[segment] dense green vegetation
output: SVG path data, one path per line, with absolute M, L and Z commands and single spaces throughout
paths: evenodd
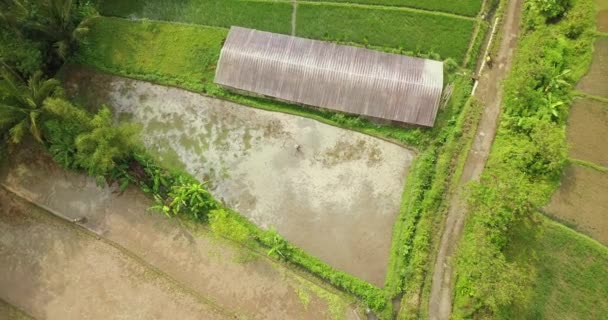
M 511 72 L 504 84 L 503 112 L 493 148 L 480 182 L 472 186 L 469 198 L 469 214 L 457 264 L 457 282 L 454 314 L 455 318 L 487 317 L 524 298 L 524 292 L 532 280 L 522 260 L 513 260 L 507 253 L 518 229 L 527 228 L 531 230 L 542 221 L 537 218 L 536 211 L 545 204 L 558 183 L 566 160 L 565 126 L 571 94 L 571 85 L 585 73 L 590 61 L 594 23 L 594 11 L 592 0 L 577 0 L 572 2 L 572 7 L 560 17 L 548 15 L 535 4 L 543 1 L 529 0 L 522 23 L 522 34 Z
M 523 298 L 500 310 L 496 317 L 500 319 L 600 319 L 608 313 L 608 248 L 589 238 L 558 223 L 542 218 L 542 226 L 534 232 L 524 228 L 514 230 L 512 243 L 507 248 L 506 255 L 521 265 L 528 266 L 527 272 L 532 275 L 531 284 L 523 291 Z
M 459 62 L 463 60 L 469 44 L 475 24 L 474 20 L 465 19 L 430 13 L 420 12 L 391 8 L 374 8 L 337 4 L 300 3 L 298 7 L 297 16 L 297 35 L 310 38 L 333 40 L 344 42 L 351 42 L 404 49 L 410 51 L 435 52 L 443 58 L 452 58 Z
M 88 31 L 86 22 L 89 17 L 96 15 L 95 9 L 87 2 L 80 2 L 57 0 L 45 0 L 37 1 L 16 0 L 0 2 L 0 62 L 12 68 L 22 76 L 28 76 L 41 69 L 48 75 L 52 75 L 73 52 L 77 48 L 78 40 Z
M 303 2 L 298 4 L 296 35 L 309 38 L 340 41 L 416 52 L 435 52 L 443 58 L 452 58 L 458 61 L 463 61 L 475 24 L 475 20 L 428 12 L 423 12 L 393 7 L 356 6 L 333 3 L 309 3 Z M 215 0 L 211 1 L 195 0 L 176 2 L 158 1 L 141 1 L 129 2 L 113 0 L 105 0 L 100 2 L 100 12 L 105 15 L 128 18 L 133 17 L 182 22 L 222 27 L 229 27 L 234 25 L 287 34 L 291 33 L 291 4 L 287 2 L 238 0 Z
M 452 13 L 472 17 L 477 15 L 481 8 L 482 0 L 456 0 L 452 1 L 438 0 L 428 0 L 424 1 L 414 0 L 310 0 L 308 1 L 327 2 L 342 2 L 381 5 L 386 6 L 401 6 L 427 10 Z

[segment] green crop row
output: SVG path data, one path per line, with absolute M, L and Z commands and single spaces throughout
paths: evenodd
M 372 9 L 362 6 L 352 6 L 340 4 L 328 4 L 306 3 L 298 5 L 297 18 L 297 35 L 309 38 L 346 42 L 350 42 L 403 49 L 418 52 L 433 52 L 439 54 L 443 59 L 451 58 L 463 62 L 476 22 L 472 20 L 429 13 L 390 8 L 382 8 Z
M 415 0 L 309 0 L 307 1 L 328 2 L 340 2 L 355 3 L 375 5 L 408 7 L 413 8 L 434 11 L 444 12 L 473 17 L 477 15 L 481 9 L 482 0 L 455 0 L 451 1 L 439 0 L 427 0 L 423 1 Z
M 442 58 L 452 58 L 458 61 L 463 60 L 470 42 L 475 24 L 474 20 L 466 18 L 399 8 L 363 6 L 331 3 L 300 3 L 297 10 L 296 25 L 296 35 L 303 37 L 335 41 L 425 53 L 434 52 Z M 128 2 L 113 0 L 103 0 L 100 4 L 100 12 L 104 15 L 128 18 L 132 17 L 215 26 L 227 28 L 233 25 L 286 34 L 291 33 L 292 5 L 287 2 L 277 2 L 238 0 L 216 0 L 210 1 L 196 0 L 173 2 L 159 0 Z
M 158 20 L 188 23 L 228 28 L 233 25 L 286 34 L 291 33 L 291 22 L 292 6 L 289 2 L 273 1 L 222 0 L 188 0 L 184 1 L 140 0 L 129 1 L 119 0 L 99 0 L 99 10 L 102 15 L 129 18 L 144 18 Z

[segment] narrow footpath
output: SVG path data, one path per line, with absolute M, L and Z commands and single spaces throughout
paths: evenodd
M 459 241 L 462 235 L 466 211 L 463 201 L 463 188 L 468 182 L 478 180 L 484 168 L 496 132 L 502 99 L 502 88 L 501 84 L 511 66 L 513 52 L 516 46 L 523 0 L 510 0 L 502 28 L 503 35 L 498 54 L 494 59 L 494 65 L 492 69 L 486 67 L 480 78 L 478 87 L 475 96 L 482 102 L 485 107 L 472 147 L 469 152 L 459 184 L 458 190 L 450 201 L 450 206 L 447 216 L 434 269 L 429 304 L 429 319 L 434 320 L 450 319 L 451 314 L 454 283 L 455 278 L 452 262 Z

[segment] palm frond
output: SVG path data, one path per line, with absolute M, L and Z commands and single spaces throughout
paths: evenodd
M 12 143 L 17 144 L 21 142 L 24 136 L 27 131 L 27 119 L 24 119 L 14 126 L 9 130 L 10 139 Z
M 36 92 L 33 97 L 36 104 L 37 108 L 41 108 L 45 100 L 53 95 L 61 85 L 60 81 L 56 79 L 49 79 L 39 84 L 40 85 L 36 88 Z
M 18 122 L 23 120 L 25 116 L 23 113 L 6 111 L 0 109 L 0 131 L 4 131 L 7 130 L 13 126 Z
M 11 96 L 21 96 L 23 92 L 24 82 L 14 71 L 7 67 L 5 66 L 0 68 L 0 98 Z
M 40 129 L 37 123 L 38 122 L 37 120 L 40 114 L 40 113 L 36 111 L 34 112 L 30 112 L 29 116 L 30 124 L 30 131 L 32 135 L 38 142 L 43 143 L 42 136 Z

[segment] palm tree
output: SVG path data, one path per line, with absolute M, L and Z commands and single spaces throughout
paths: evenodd
M 7 27 L 16 32 L 17 35 L 23 37 L 24 33 L 29 34 L 46 42 L 53 48 L 51 59 L 55 60 L 59 57 L 59 61 L 54 61 L 51 63 L 64 62 L 74 49 L 78 39 L 88 32 L 88 28 L 85 23 L 80 23 L 86 18 L 86 14 L 82 14 L 85 10 L 80 10 L 87 6 L 91 6 L 87 3 L 82 4 L 77 1 L 69 0 L 40 0 L 36 2 L 29 2 L 25 0 L 4 0 L 4 4 L 0 6 L 0 25 Z
M 70 0 L 42 0 L 39 5 L 39 11 L 40 19 L 30 24 L 29 27 L 43 34 L 47 40 L 51 42 L 57 56 L 63 61 L 67 58 L 72 51 L 77 40 L 89 30 L 84 24 L 80 24 L 81 17 L 77 14 L 78 8 L 77 2 Z
M 47 98 L 52 96 L 57 93 L 60 87 L 60 82 L 55 79 L 44 79 L 40 71 L 35 73 L 27 82 L 20 78 L 15 72 L 5 67 L 0 69 L 0 132 L 8 132 L 11 141 L 16 144 L 20 143 L 25 135 L 28 131 L 38 141 L 42 143 L 43 141 L 39 123 L 40 116 L 45 111 L 44 102 Z

